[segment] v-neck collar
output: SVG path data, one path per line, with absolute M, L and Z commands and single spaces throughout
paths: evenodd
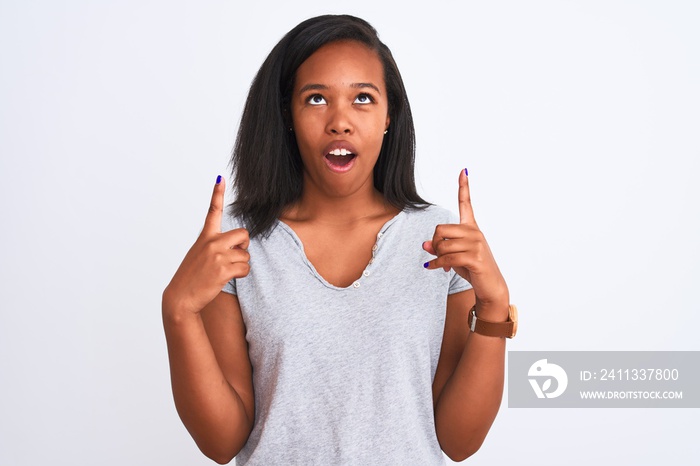
M 291 237 L 298 247 L 304 261 L 317 279 L 326 287 L 334 290 L 343 291 L 349 291 L 359 289 L 363 280 L 369 277 L 376 265 L 376 256 L 380 249 L 383 242 L 382 240 L 387 230 L 403 215 L 405 211 L 401 211 L 385 222 L 378 232 L 375 243 L 372 249 L 372 258 L 366 266 L 360 276 L 354 279 L 353 283 L 346 287 L 339 287 L 330 283 L 317 271 L 315 267 L 308 258 L 305 252 L 303 243 L 294 230 L 282 220 L 277 219 L 277 225 Z

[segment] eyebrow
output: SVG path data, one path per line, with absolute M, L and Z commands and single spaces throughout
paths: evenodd
M 330 88 L 323 84 L 306 84 L 299 91 L 299 95 L 310 90 L 327 90 Z M 359 89 L 366 88 L 370 88 L 374 90 L 381 95 L 381 92 L 377 86 L 371 83 L 354 83 L 349 85 L 350 87 Z

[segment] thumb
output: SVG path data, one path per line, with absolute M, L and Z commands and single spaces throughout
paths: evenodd
M 223 177 L 219 175 L 215 184 L 209 209 L 205 221 L 203 232 L 204 234 L 211 235 L 221 232 L 221 222 L 224 203 L 225 187 L 225 181 Z

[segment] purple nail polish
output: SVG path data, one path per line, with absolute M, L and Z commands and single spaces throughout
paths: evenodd
M 429 266 L 429 262 L 427 262 L 423 264 L 424 268 L 428 268 Z
M 464 170 L 466 176 L 468 176 L 468 171 L 466 167 Z
M 221 175 L 218 175 L 216 181 L 217 186 L 219 184 L 220 184 L 222 178 Z

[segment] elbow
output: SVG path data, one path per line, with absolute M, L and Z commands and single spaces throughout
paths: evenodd
M 213 439 L 209 438 L 203 439 L 199 439 L 195 438 L 195 442 L 202 453 L 208 458 L 217 463 L 222 465 L 230 463 L 240 451 L 243 447 L 247 438 L 242 441 L 233 441 L 222 439 Z
M 446 452 L 445 453 L 452 461 L 457 463 L 461 462 L 465 460 L 474 454 L 478 449 L 477 447 L 476 449 L 459 451 L 450 453 Z
M 450 448 L 443 448 L 443 452 L 454 462 L 461 462 L 465 460 L 475 454 L 479 449 L 483 443 L 483 439 L 478 442 L 468 442 L 462 445 L 457 446 Z
M 191 428 L 190 433 L 198 448 L 206 457 L 219 464 L 228 464 L 236 457 L 246 444 L 249 436 L 252 431 L 252 423 L 248 422 L 246 416 L 239 418 L 240 424 L 237 428 L 231 429 L 226 428 L 226 422 L 215 423 L 210 425 L 208 429 L 195 430 Z
M 208 456 L 207 454 L 208 457 L 218 464 L 224 465 L 230 463 L 233 458 L 233 456 Z
M 202 448 L 200 446 L 200 451 L 207 457 L 213 461 L 219 464 L 223 465 L 227 464 L 231 462 L 235 456 L 237 452 L 231 450 L 227 450 L 221 449 L 217 450 L 212 448 L 208 449 Z
M 467 435 L 457 435 L 438 437 L 439 442 L 442 450 L 453 462 L 462 462 L 476 453 L 482 446 L 486 436 L 485 433 L 472 432 Z
M 442 409 L 437 409 L 437 414 L 435 420 L 436 434 L 442 451 L 454 462 L 461 462 L 472 456 L 480 449 L 484 442 L 495 417 L 495 413 L 475 415 L 454 410 L 449 412 L 445 410 L 443 405 Z

